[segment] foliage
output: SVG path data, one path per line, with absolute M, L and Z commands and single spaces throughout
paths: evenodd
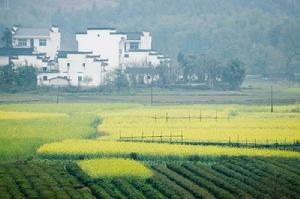
M 82 160 L 77 162 L 78 166 L 85 172 L 90 176 L 94 178 L 106 177 L 129 176 L 135 177 L 146 178 L 150 177 L 152 174 L 150 170 L 148 169 L 142 164 L 136 161 L 128 159 L 113 158 L 109 159 L 108 158 L 104 158 L 102 159 Z
M 64 163 L 54 162 L 45 161 L 43 162 L 36 162 L 0 163 L 0 198 L 53 198 L 57 197 L 64 198 L 94 198 L 92 194 L 87 190 L 82 187 L 81 183 L 74 177 L 64 170 Z
M 114 78 L 113 83 L 116 88 L 120 90 L 121 88 L 125 88 L 128 87 L 128 83 L 129 84 L 126 76 L 124 72 L 120 69 L 116 69 L 114 73 Z
M 6 91 L 25 90 L 31 90 L 36 88 L 37 84 L 37 75 L 35 67 L 29 66 L 15 67 L 11 64 L 10 64 L 0 68 L 0 90 Z
M 3 33 L 3 34 L 1 38 L 2 43 L 3 42 L 5 47 L 10 48 L 12 47 L 12 33 L 10 29 L 11 28 L 6 28 Z
M 300 139 L 298 131 L 300 131 L 299 116 L 296 112 L 290 110 L 297 108 L 297 105 L 281 106 L 276 106 L 275 113 L 269 113 L 269 106 L 225 105 L 174 105 L 172 106 L 139 107 L 115 111 L 100 111 L 99 116 L 104 118 L 103 123 L 97 128 L 101 132 L 106 132 L 109 136 L 100 139 L 106 139 L 115 140 L 119 138 L 121 133 L 121 137 L 142 136 L 149 136 L 144 140 L 151 141 L 151 136 L 168 136 L 173 135 L 172 141 L 181 141 L 181 138 L 174 137 L 183 134 L 183 141 L 194 141 L 227 143 L 230 142 L 236 143 L 269 144 L 273 143 L 290 144 Z M 157 142 L 160 138 L 154 138 Z M 170 141 L 165 139 L 165 137 L 163 141 Z
M 280 157 L 300 157 L 300 153 L 299 152 L 270 149 L 244 148 L 215 146 L 192 145 L 148 143 L 132 142 L 101 141 L 98 140 L 64 140 L 64 141 L 45 144 L 38 149 L 37 152 L 41 157 L 56 158 L 77 158 L 82 155 L 89 157 L 124 157 L 128 158 L 133 151 L 138 153 L 141 159 L 154 158 L 158 159 L 163 158 L 183 159 L 194 155 L 198 155 L 202 157 L 209 157 L 234 156 L 252 156 L 273 157 L 271 156 Z
M 230 85 L 230 89 L 235 89 L 239 88 L 243 81 L 246 75 L 245 70 L 245 64 L 239 60 L 237 58 L 236 60 L 232 60 L 227 66 L 223 68 L 222 75 L 222 80 Z

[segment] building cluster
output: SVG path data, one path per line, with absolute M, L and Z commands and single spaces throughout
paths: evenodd
M 109 76 L 116 69 L 120 69 L 124 70 L 130 68 L 156 67 L 163 64 L 170 65 L 170 59 L 152 49 L 152 35 L 148 32 L 119 32 L 113 28 L 89 28 L 84 32 L 80 32 L 76 33 L 76 39 L 78 47 L 76 51 L 69 51 L 61 50 L 61 34 L 59 28 L 55 26 L 48 28 L 41 29 L 33 28 L 26 28 L 15 26 L 11 30 L 11 48 L 0 48 L 0 66 L 12 63 L 14 67 L 25 66 L 34 66 L 38 72 L 38 85 L 55 86 L 65 86 L 69 85 L 76 86 L 98 86 L 103 84 Z

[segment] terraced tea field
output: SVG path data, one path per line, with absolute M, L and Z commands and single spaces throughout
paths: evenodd
M 154 175 L 145 179 L 129 177 L 114 177 L 108 178 L 102 177 L 93 179 L 86 174 L 74 163 L 60 162 L 34 162 L 0 163 L 0 198 L 4 199 L 11 198 L 102 198 L 106 199 L 119 198 L 219 198 L 224 198 L 228 199 L 241 198 L 293 198 L 297 199 L 300 193 L 299 186 L 300 179 L 299 166 L 299 159 L 265 158 L 243 158 L 225 159 L 209 166 L 199 163 L 186 161 L 182 163 L 171 162 L 163 163 L 157 163 L 149 162 L 148 166 L 152 171 Z

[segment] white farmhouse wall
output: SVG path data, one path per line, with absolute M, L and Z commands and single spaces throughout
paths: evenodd
M 150 33 L 151 32 L 143 32 L 143 36 L 141 36 L 140 47 L 140 49 L 149 50 L 153 49 L 152 48 L 152 37 Z
M 81 53 L 83 54 L 69 54 L 68 53 L 67 58 L 60 58 L 58 59 L 59 69 L 62 77 L 65 77 L 70 80 L 70 84 L 73 86 L 99 86 L 103 81 L 103 72 L 101 66 L 101 61 L 95 61 L 94 58 L 89 58 L 88 59 L 87 54 Z M 85 77 L 89 77 L 93 80 L 87 84 L 83 81 Z M 83 79 L 80 82 L 79 79 Z
M 47 67 L 47 62 L 43 62 L 41 58 L 40 60 L 37 55 L 20 55 L 10 60 L 14 63 L 15 66 L 23 66 L 27 65 L 28 66 L 32 66 L 37 68 L 40 69 L 44 67 Z
M 124 66 L 127 67 L 144 67 L 148 65 L 148 58 L 149 52 L 147 51 L 129 51 L 131 52 L 126 52 L 124 56 Z
M 108 64 L 107 69 L 108 71 L 112 71 L 117 68 L 121 67 L 124 51 L 124 45 L 126 37 L 126 35 L 119 33 L 115 32 L 117 31 L 113 29 L 88 29 L 86 33 L 77 33 L 76 35 L 76 39 L 78 43 L 78 51 L 92 51 L 94 55 L 101 55 L 102 58 L 108 59 Z
M 0 66 L 4 66 L 9 64 L 9 56 L 0 56 Z

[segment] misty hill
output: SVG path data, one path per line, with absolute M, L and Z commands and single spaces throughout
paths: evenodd
M 205 0 L 153 0 L 149 1 L 141 0 L 96 0 L 92 1 L 80 0 L 19 0 L 9 1 L 9 5 L 5 5 L 5 0 L 0 0 L 1 4 L 0 21 L 0 28 L 2 29 L 13 24 L 20 24 L 31 27 L 47 27 L 52 24 L 58 25 L 61 29 L 62 35 L 62 48 L 67 49 L 76 49 L 75 32 L 84 30 L 88 27 L 111 26 L 123 31 L 147 30 L 153 33 L 153 48 L 171 56 L 175 62 L 178 53 L 182 52 L 186 54 L 205 55 L 216 58 L 221 64 L 238 57 L 246 63 L 249 73 L 268 73 L 285 72 L 287 66 L 299 72 L 300 24 L 300 2 L 295 0 Z

